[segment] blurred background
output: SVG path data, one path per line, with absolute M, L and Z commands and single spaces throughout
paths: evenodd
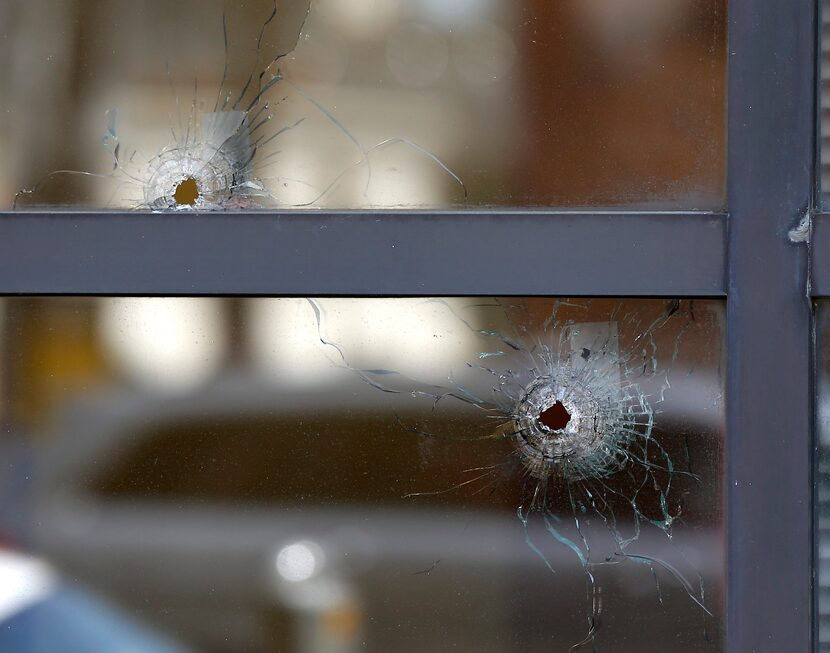
M 267 183 L 280 204 L 346 208 L 379 207 L 622 207 L 652 209 L 720 209 L 724 205 L 726 0 L 314 0 L 303 26 L 308 0 L 283 2 L 260 50 L 267 56 L 297 48 L 284 62 L 286 103 L 275 113 L 274 129 L 307 117 L 304 127 L 283 137 Z M 224 69 L 223 10 L 227 17 L 230 71 L 226 88 L 241 89 L 256 58 L 256 38 L 273 5 L 267 0 L 235 2 L 184 0 L 0 0 L 0 140 L 0 207 L 9 208 L 18 189 L 30 188 L 52 171 L 65 169 L 107 174 L 113 161 L 101 144 L 108 109 L 117 109 L 122 155 L 134 148 L 151 155 L 166 145 L 194 95 L 213 98 Z M 76 176 L 44 184 L 21 208 L 56 206 L 93 207 L 120 206 L 103 180 Z M 399 144 L 373 152 L 371 184 L 365 167 L 350 169 L 360 157 L 352 139 L 321 114 L 324 109 L 365 149 L 390 138 L 406 138 L 445 162 L 466 184 L 468 197 L 435 162 L 418 149 Z M 340 174 L 349 171 L 334 187 L 318 197 Z
M 18 298 L 0 300 L 0 633 L 19 634 L 3 651 L 48 651 L 49 634 L 116 633 L 122 643 L 107 650 L 237 652 L 468 651 L 525 653 L 567 649 L 587 634 L 586 582 L 578 558 L 535 519 L 525 531 L 516 514 L 527 485 L 509 440 L 456 441 L 419 435 L 405 426 L 429 422 L 431 432 L 459 438 L 489 427 L 481 410 L 463 403 L 413 397 L 412 388 L 455 385 L 473 394 L 492 392 L 495 378 L 482 367 L 518 370 L 528 362 L 524 352 L 492 356 L 494 342 L 479 331 L 495 330 L 559 341 L 561 327 L 542 332 L 555 300 L 509 298 L 510 321 L 487 299 L 320 299 L 322 323 L 304 299 L 142 298 Z M 724 305 L 721 301 L 605 300 L 563 302 L 558 318 L 587 334 L 596 325 L 619 334 L 619 349 L 636 353 L 619 370 L 649 394 L 657 415 L 653 436 L 678 468 L 668 500 L 675 519 L 673 541 L 647 523 L 629 552 L 654 557 L 680 571 L 704 597 L 712 617 L 699 610 L 667 568 L 628 561 L 595 569 L 603 595 L 598 650 L 695 652 L 722 650 L 724 558 L 722 496 Z M 614 546 L 602 521 L 590 513 L 580 516 L 596 561 L 613 555 Z M 352 368 L 395 371 L 374 376 L 395 394 L 369 386 L 320 336 L 340 345 Z M 554 491 L 550 505 L 568 534 L 573 522 L 568 498 Z M 660 519 L 657 494 L 643 491 L 639 504 L 645 518 Z M 621 536 L 635 535 L 623 501 L 617 516 Z M 60 648 L 80 653 L 102 649 L 97 647 Z M 639 374 L 654 365 L 660 374 Z M 643 330 L 657 324 L 652 339 Z

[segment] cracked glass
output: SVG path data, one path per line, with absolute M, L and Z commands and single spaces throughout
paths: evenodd
M 721 209 L 724 204 L 726 0 L 583 0 L 574 3 L 543 0 L 304 0 L 247 2 L 132 0 L 33 0 L 23 3 L 1 0 L 0 5 L 0 51 L 6 64 L 0 74 L 0 206 L 22 210 L 55 207 L 165 211 L 330 208 L 620 207 L 646 209 Z
M 315 653 L 362 651 L 670 651 L 679 653 L 723 650 L 725 556 L 723 539 L 724 303 L 718 300 L 516 298 L 16 298 L 0 300 L 0 420 L 0 542 L 0 649 L 30 652 L 59 632 L 63 642 L 88 637 L 86 650 L 187 651 L 288 651 Z

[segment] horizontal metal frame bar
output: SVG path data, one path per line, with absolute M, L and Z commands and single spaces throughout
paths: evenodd
M 275 214 L 17 213 L 0 214 L 0 294 L 187 295 L 487 295 L 720 296 L 725 294 L 726 215 L 706 213 L 492 212 L 368 212 L 341 213 L 311 211 Z

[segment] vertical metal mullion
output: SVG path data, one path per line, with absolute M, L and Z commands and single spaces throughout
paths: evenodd
M 788 241 L 788 231 L 810 207 L 815 144 L 815 0 L 734 0 L 730 1 L 728 113 L 728 196 L 730 215 L 728 252 L 727 495 L 727 650 L 731 653 L 779 651 L 783 653 L 810 651 L 813 644 L 812 601 L 811 355 L 810 346 L 811 312 L 807 289 L 807 254 L 805 246 Z

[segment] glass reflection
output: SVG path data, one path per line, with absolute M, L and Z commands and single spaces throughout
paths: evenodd
M 830 349 L 828 345 L 830 333 L 830 315 L 826 299 L 816 302 L 816 351 L 817 361 L 816 368 L 817 396 L 816 409 L 817 415 L 816 432 L 817 436 L 816 519 L 816 563 L 818 585 L 816 598 L 818 618 L 818 651 L 830 650 L 830 629 L 828 629 L 828 616 L 830 612 L 827 587 L 830 582 L 830 566 L 828 565 L 830 544 L 830 521 L 830 443 L 830 406 L 828 402 L 830 383 Z
M 36 0 L 23 4 L 0 1 L 7 66 L 0 73 L 0 136 L 6 145 L 0 155 L 0 206 L 11 207 L 16 195 L 18 209 L 59 205 L 167 210 L 250 209 L 260 207 L 411 208 L 503 206 L 533 207 L 616 206 L 651 208 L 720 209 L 724 198 L 726 0 L 586 0 L 579 2 L 460 0 L 297 0 L 281 3 L 273 20 L 273 0 L 240 3 L 113 0 L 97 4 Z M 276 73 L 285 77 L 266 89 Z M 250 105 L 259 90 L 267 93 Z M 90 174 L 51 173 L 69 170 Z
M 139 624 L 140 640 L 176 641 L 196 651 L 410 651 L 435 650 L 545 651 L 586 641 L 599 650 L 722 651 L 724 554 L 722 545 L 723 305 L 720 301 L 500 299 L 206 299 L 8 298 L 3 303 L 2 468 L 0 472 L 0 530 L 3 542 L 36 557 L 14 564 L 48 568 L 56 592 L 83 592 L 78 604 L 106 602 Z
M 826 211 L 828 191 L 830 193 L 830 6 L 827 0 L 820 0 L 819 5 L 819 13 L 821 17 L 820 52 L 821 59 L 819 68 L 820 84 L 819 92 L 820 114 L 818 129 L 818 153 L 820 164 L 820 187 L 822 194 L 821 199 Z

